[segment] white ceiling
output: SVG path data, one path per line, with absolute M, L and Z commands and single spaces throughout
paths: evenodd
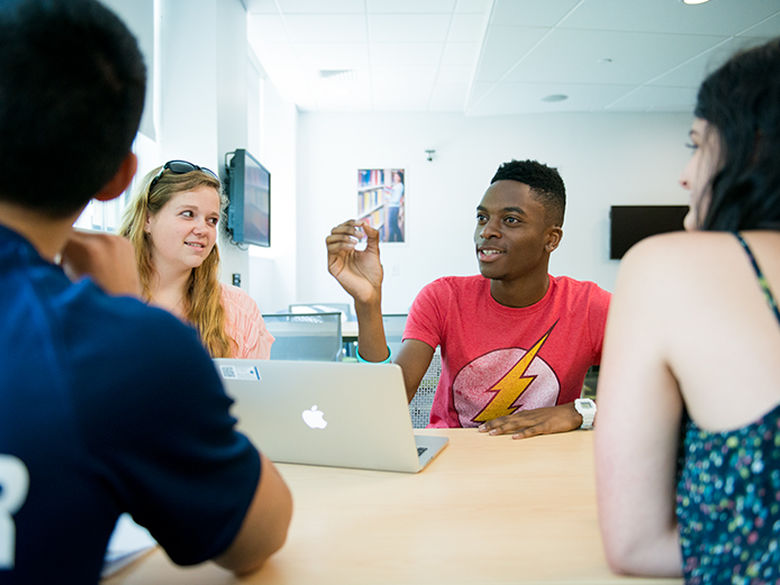
M 463 112 L 469 115 L 486 115 L 565 111 L 691 111 L 697 88 L 704 75 L 740 46 L 753 45 L 780 34 L 780 0 L 717 0 L 691 7 L 678 0 L 246 0 L 250 43 L 270 80 L 303 111 L 408 111 Z M 544 96 L 567 95 L 564 101 L 546 102 Z

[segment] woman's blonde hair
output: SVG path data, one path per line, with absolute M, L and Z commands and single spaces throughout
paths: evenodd
M 155 216 L 174 195 L 204 186 L 214 188 L 220 199 L 220 216 L 224 213 L 225 203 L 219 180 L 209 173 L 197 170 L 180 174 L 158 167 L 145 176 L 140 188 L 125 211 L 119 234 L 128 238 L 133 244 L 141 282 L 143 297 L 148 303 L 151 299 L 151 282 L 155 272 L 152 261 L 150 235 L 144 230 L 147 217 Z M 186 319 L 197 328 L 202 342 L 212 357 L 232 357 L 237 343 L 225 333 L 225 312 L 221 300 L 221 288 L 218 280 L 219 254 L 216 242 L 210 253 L 199 267 L 193 268 L 185 291 L 184 306 Z

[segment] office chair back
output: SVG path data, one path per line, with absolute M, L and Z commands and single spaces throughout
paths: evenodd
M 414 428 L 423 428 L 428 426 L 433 399 L 441 372 L 441 356 L 440 351 L 437 347 L 430 365 L 419 385 L 415 396 L 409 404 L 409 409 L 412 422 Z M 383 314 L 383 324 L 387 343 L 392 355 L 397 355 L 400 348 L 407 318 L 407 314 Z
M 430 414 L 434 396 L 441 373 L 441 356 L 439 348 L 437 348 L 426 373 L 421 381 L 415 396 L 409 404 L 409 408 L 413 426 L 415 428 L 424 428 L 429 424 Z
M 382 314 L 383 322 L 385 333 L 387 343 L 392 355 L 397 355 L 400 347 L 407 317 L 407 314 Z
M 288 309 L 290 313 L 297 314 L 326 313 L 338 312 L 342 314 L 342 322 L 352 321 L 357 318 L 353 316 L 351 304 L 347 303 L 295 303 L 289 304 Z
M 287 313 L 264 314 L 263 318 L 267 329 L 275 338 L 270 355 L 270 360 L 295 360 L 340 361 L 342 353 L 341 313 L 337 312 L 324 313 L 297 314 Z

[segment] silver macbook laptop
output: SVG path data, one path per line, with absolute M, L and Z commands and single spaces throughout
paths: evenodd
M 390 364 L 362 364 L 335 362 L 214 359 L 227 392 L 235 401 L 232 412 L 238 420 L 238 428 L 250 437 L 272 461 L 318 465 L 409 472 L 420 472 L 448 443 L 447 437 L 414 435 L 400 366 Z

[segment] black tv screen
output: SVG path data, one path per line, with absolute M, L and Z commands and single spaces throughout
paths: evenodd
M 233 241 L 239 244 L 252 244 L 266 247 L 270 247 L 270 173 L 260 162 L 244 149 L 236 149 L 226 166 L 227 176 L 227 187 L 229 202 L 227 227 Z
M 683 219 L 690 208 L 686 205 L 667 205 L 619 206 L 611 206 L 610 215 L 610 259 L 619 259 L 637 242 L 649 236 L 666 232 L 683 230 Z

